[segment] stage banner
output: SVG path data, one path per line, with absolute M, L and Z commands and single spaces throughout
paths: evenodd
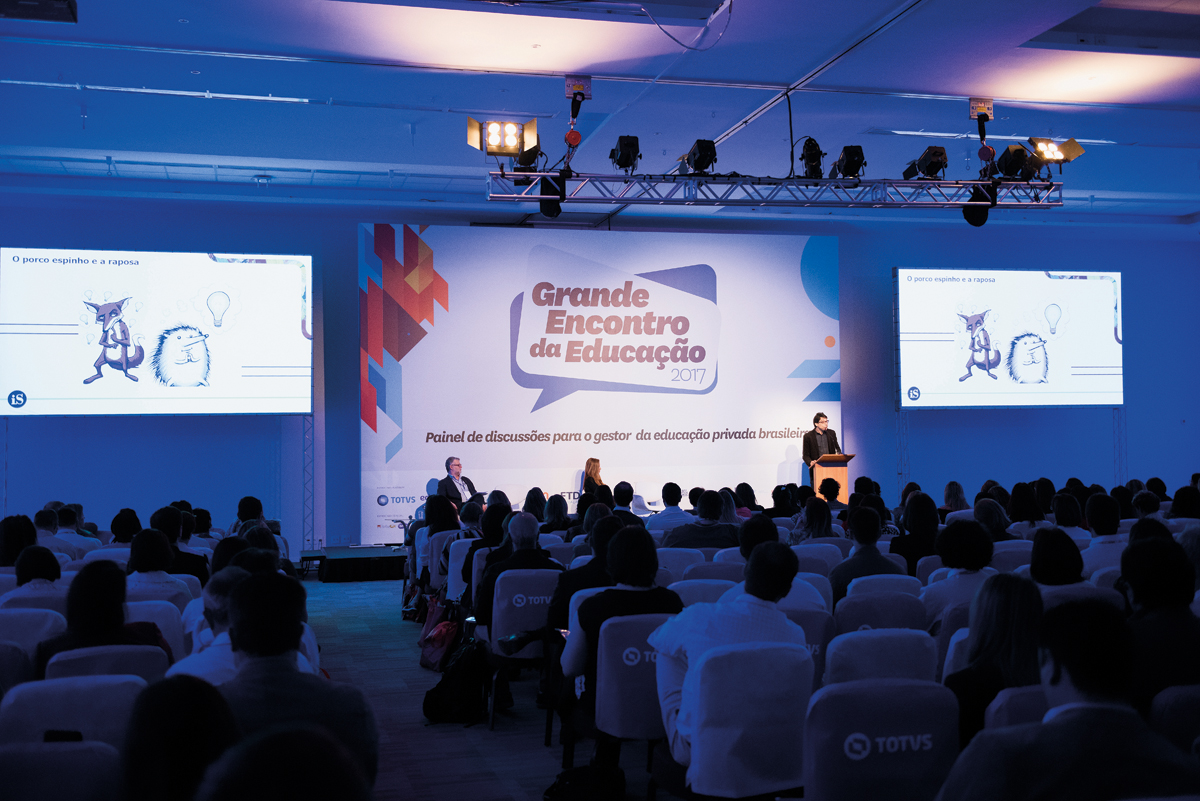
M 365 224 L 359 226 L 362 543 L 399 543 L 403 526 L 444 478 L 447 457 L 457 457 L 477 491 L 503 490 L 517 506 L 532 487 L 564 496 L 573 512 L 587 458 L 598 458 L 606 485 L 628 480 L 649 505 L 660 504 L 662 483 L 672 480 L 687 490 L 750 483 L 766 507 L 775 484 L 802 481 L 801 438 L 822 411 L 841 435 L 837 239 L 825 237 L 647 233 Z

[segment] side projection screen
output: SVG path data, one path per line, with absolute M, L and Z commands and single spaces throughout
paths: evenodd
M 312 413 L 312 267 L 310 256 L 283 256 L 0 248 L 0 391 L 5 399 L 1 415 L 303 414 Z
M 1052 269 L 1045 271 L 896 269 L 896 321 L 900 408 L 995 407 L 1078 405 L 1117 406 L 1123 404 L 1121 294 L 1121 274 Z

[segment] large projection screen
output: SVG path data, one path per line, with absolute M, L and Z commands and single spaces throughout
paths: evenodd
M 1076 272 L 1068 270 L 945 270 L 896 268 L 896 319 L 900 408 L 1062 406 L 1120 406 L 1123 402 L 1121 296 L 1121 273 Z
M 308 414 L 312 412 L 312 293 L 310 256 L 287 256 L 0 248 L 0 390 L 5 398 L 4 415 Z

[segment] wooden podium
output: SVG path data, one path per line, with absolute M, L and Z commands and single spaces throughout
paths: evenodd
M 825 454 L 812 462 L 812 477 L 813 489 L 817 490 L 824 478 L 834 478 L 840 486 L 837 501 L 848 504 L 849 492 L 847 463 L 854 458 L 855 454 Z

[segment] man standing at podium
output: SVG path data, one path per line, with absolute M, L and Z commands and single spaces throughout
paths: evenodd
M 815 487 L 815 483 L 812 478 L 813 464 L 819 457 L 828 454 L 842 454 L 835 432 L 828 427 L 828 415 L 818 412 L 814 417 L 814 429 L 803 436 L 802 459 L 809 469 L 809 484 Z

